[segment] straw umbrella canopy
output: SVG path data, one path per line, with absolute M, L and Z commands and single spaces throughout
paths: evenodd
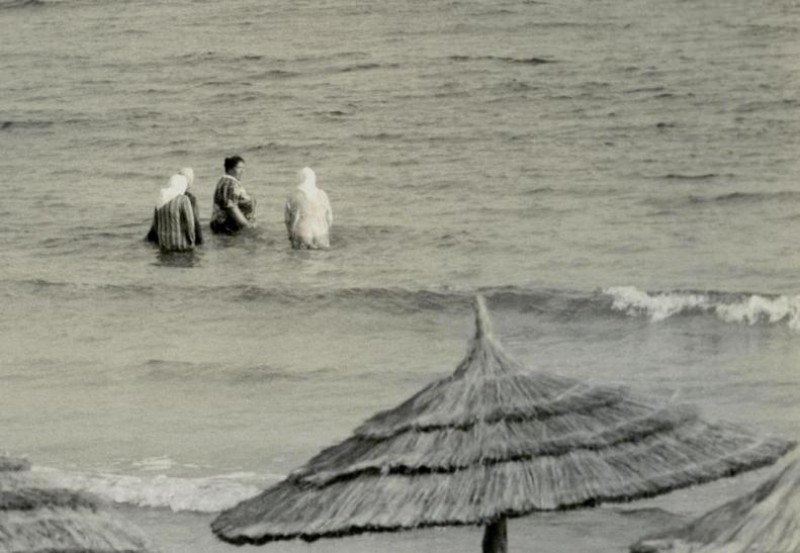
M 660 405 L 634 396 L 623 388 L 588 384 L 566 377 L 530 371 L 507 355 L 492 334 L 483 298 L 475 301 L 477 330 L 467 355 L 451 376 L 435 381 L 395 408 L 378 413 L 358 427 L 352 437 L 324 450 L 278 484 L 218 515 L 211 528 L 222 541 L 239 544 L 298 538 L 308 541 L 372 531 L 393 531 L 442 525 L 485 525 L 484 551 L 506 551 L 506 519 L 535 512 L 593 506 L 603 502 L 625 501 L 652 496 L 773 463 L 794 445 L 784 440 L 755 434 L 731 425 L 704 423 L 692 406 L 670 403 Z
M 633 553 L 657 553 L 661 551 L 675 553 L 800 553 L 800 456 L 793 454 L 791 461 L 780 471 L 750 493 L 716 508 L 681 528 L 659 533 L 644 539 L 630 548 Z
M 152 551 L 143 535 L 138 529 L 115 518 L 103 510 L 100 502 L 91 496 L 67 490 L 43 487 L 29 472 L 29 464 L 23 460 L 0 456 L 0 553 L 145 553 Z

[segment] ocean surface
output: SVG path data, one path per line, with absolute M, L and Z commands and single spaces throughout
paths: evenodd
M 510 354 L 533 368 L 698 403 L 705 418 L 747 424 L 762 432 L 800 439 L 800 162 L 800 1 L 784 0 L 710 2 L 685 0 L 396 0 L 388 3 L 359 0 L 0 0 L 0 255 L 0 452 L 27 457 L 54 484 L 96 492 L 146 528 L 165 552 L 233 551 L 212 537 L 206 523 L 218 512 L 272 484 L 377 411 L 392 407 L 457 366 L 473 333 L 472 296 L 485 294 L 499 338 Z M 752 487 L 764 475 L 760 472 L 634 504 L 518 518 L 510 526 L 511 550 L 549 552 L 624 551 L 645 532 L 701 512 Z M 246 158 L 245 188 L 258 200 L 258 231 L 236 238 L 211 236 L 193 255 L 163 255 L 144 242 L 158 190 L 179 167 L 193 166 L 201 217 L 207 229 L 213 191 L 225 157 L 238 153 Z M 292 252 L 283 227 L 283 203 L 300 168 L 311 165 L 334 206 L 332 250 Z M 453 528 L 266 546 L 273 551 L 478 551 L 480 528 Z

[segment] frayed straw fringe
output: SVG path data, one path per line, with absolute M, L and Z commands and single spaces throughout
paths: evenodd
M 48 551 L 59 552 L 84 551 L 88 553 L 103 552 L 139 552 L 147 550 L 145 540 L 140 533 L 120 524 L 107 514 L 84 509 L 71 510 L 42 508 L 36 511 L 6 513 L 0 522 L 0 551 L 4 552 Z
M 29 488 L 21 488 L 13 491 L 0 491 L 0 511 L 28 511 L 41 508 L 59 508 L 74 509 L 83 508 L 94 510 L 98 509 L 98 503 L 95 499 L 85 495 L 66 490 Z
M 477 331 L 468 354 L 452 375 L 433 383 L 396 408 L 379 413 L 361 425 L 350 439 L 324 450 L 281 483 L 221 514 L 211 526 L 220 539 L 234 543 L 257 543 L 298 537 L 306 540 L 370 531 L 409 529 L 425 526 L 490 523 L 501 517 L 518 516 L 537 511 L 567 509 L 647 497 L 770 464 L 793 447 L 793 442 L 761 436 L 734 426 L 702 422 L 694 408 L 678 404 L 654 405 L 652 401 L 636 398 L 623 388 L 593 386 L 567 378 L 528 371 L 504 353 L 492 334 L 479 299 Z
M 106 514 L 84 509 L 71 510 L 42 508 L 36 511 L 6 513 L 0 522 L 0 535 L 2 539 L 0 551 L 18 552 L 29 551 L 84 551 L 88 553 L 101 552 L 146 551 L 145 540 L 141 534 L 122 525 Z
M 0 458 L 0 553 L 144 553 L 155 550 L 138 529 L 115 518 L 103 510 L 102 502 L 89 495 L 68 490 L 43 488 L 28 471 L 29 466 L 27 462 L 9 458 Z
M 776 475 L 771 477 L 754 491 L 713 510 L 681 528 L 660 533 L 644 539 L 631 547 L 632 553 L 656 553 L 660 552 L 681 553 L 800 553 L 800 455 L 794 453 L 789 463 Z
M 678 457 L 692 458 L 703 446 L 697 442 L 678 452 L 663 446 L 658 451 L 621 453 L 612 462 L 598 458 L 597 453 L 571 454 L 559 458 L 545 457 L 527 462 L 511 462 L 490 466 L 480 466 L 448 474 L 429 473 L 410 476 L 401 474 L 362 476 L 356 479 L 336 482 L 320 488 L 301 481 L 286 481 L 220 516 L 213 524 L 214 531 L 228 541 L 259 543 L 275 539 L 302 538 L 341 535 L 379 529 L 408 529 L 427 526 L 462 524 L 485 524 L 501 516 L 514 517 L 537 511 L 575 508 L 607 502 L 629 501 L 704 482 L 770 463 L 784 451 L 783 443 L 768 443 L 709 461 L 685 462 L 680 470 L 670 469 Z M 641 465 L 641 458 L 660 454 L 660 464 Z

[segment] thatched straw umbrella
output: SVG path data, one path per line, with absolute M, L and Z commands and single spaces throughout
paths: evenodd
M 800 553 L 800 456 L 795 454 L 790 462 L 775 476 L 769 479 L 752 492 L 717 508 L 679 529 L 660 533 L 644 539 L 630 548 L 633 553 L 656 553 L 660 552 L 687 553 Z
M 27 461 L 0 456 L 0 553 L 145 553 L 153 550 L 139 530 L 113 517 L 102 509 L 101 503 L 89 495 L 66 490 L 45 487 L 32 476 Z
M 679 404 L 654 405 L 650 400 L 636 398 L 622 388 L 591 385 L 568 378 L 529 371 L 507 355 L 492 335 L 483 300 L 476 298 L 477 332 L 466 357 L 452 375 L 432 383 L 394 409 L 379 413 L 362 424 L 348 440 L 324 450 L 277 485 L 221 514 L 211 525 L 218 538 L 236 544 L 261 544 L 274 540 L 300 538 L 309 541 L 370 531 L 391 531 L 442 525 L 485 525 L 484 551 L 506 551 L 506 519 L 536 512 L 592 506 L 603 502 L 630 501 L 771 464 L 794 445 L 786 441 L 754 434 L 733 426 L 708 424 L 700 420 L 695 409 Z

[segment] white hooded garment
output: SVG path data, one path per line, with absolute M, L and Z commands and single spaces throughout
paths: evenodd
M 161 189 L 158 196 L 155 207 L 160 208 L 176 197 L 185 193 L 190 182 L 186 176 L 179 174 L 174 174 L 169 180 L 167 186 Z
M 193 185 L 194 181 L 194 170 L 190 167 L 183 167 L 177 174 L 185 176 L 188 182 L 187 187 L 188 189 Z
M 288 198 L 285 207 L 285 222 L 289 237 L 293 248 L 326 249 L 330 247 L 330 230 L 332 223 L 332 211 L 327 194 L 316 186 L 316 177 L 314 172 L 311 168 L 307 167 L 298 172 L 299 185 L 292 195 Z

